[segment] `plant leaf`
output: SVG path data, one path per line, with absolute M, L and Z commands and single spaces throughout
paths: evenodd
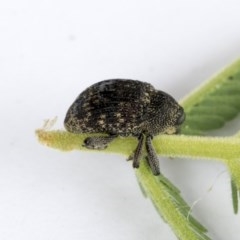
M 180 192 L 167 178 L 162 175 L 158 176 L 153 176 L 146 160 L 142 159 L 141 162 L 140 169 L 136 171 L 137 178 L 142 190 L 143 188 L 144 195 L 149 197 L 153 202 L 157 210 L 164 220 L 169 223 L 175 233 L 179 239 L 184 240 L 210 240 L 210 238 L 205 234 L 207 230 L 204 226 L 199 223 L 196 219 L 192 217 L 190 208 L 183 198 L 181 197 Z
M 202 135 L 207 133 L 208 131 L 220 128 L 228 121 L 234 119 L 240 111 L 240 60 L 239 60 L 205 83 L 198 88 L 191 94 L 181 101 L 181 103 L 185 110 L 186 114 L 186 120 L 182 127 L 181 131 L 183 134 L 194 135 Z
M 240 110 L 240 60 L 238 60 L 213 78 L 205 83 L 196 90 L 182 101 L 182 106 L 184 107 L 186 114 L 186 120 L 181 130 L 182 134 L 193 135 L 201 135 L 206 134 L 209 130 L 217 129 L 223 127 L 226 122 L 231 120 L 239 114 Z M 237 187 L 238 185 L 234 182 L 234 178 L 232 177 L 231 185 L 232 193 L 232 197 L 234 213 L 238 213 L 238 193 L 239 189 Z
M 233 179 L 232 178 L 231 183 L 232 195 L 233 205 L 234 213 L 236 214 L 238 211 L 238 190 L 236 185 Z

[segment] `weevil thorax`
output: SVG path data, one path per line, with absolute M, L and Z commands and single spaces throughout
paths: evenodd
M 163 133 L 169 134 L 173 134 L 177 132 L 178 131 L 180 126 L 184 120 L 185 116 L 183 108 L 179 105 L 173 97 L 166 93 L 162 91 L 157 90 L 153 93 L 151 98 L 151 102 L 148 109 L 148 121 L 146 121 L 146 128 L 147 128 L 146 132 L 152 135 L 155 135 Z

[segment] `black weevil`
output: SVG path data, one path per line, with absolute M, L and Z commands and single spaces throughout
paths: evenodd
M 170 95 L 162 91 L 155 89 L 151 84 L 135 80 L 123 79 L 112 79 L 99 82 L 91 86 L 81 93 L 70 107 L 66 115 L 64 123 L 66 130 L 73 133 L 101 133 L 108 134 L 108 136 L 87 137 L 84 142 L 85 147 L 93 149 L 104 149 L 112 140 L 118 136 L 126 137 L 129 136 L 134 136 L 138 138 L 138 144 L 132 158 L 134 168 L 138 168 L 144 142 L 146 147 L 148 161 L 154 175 L 160 175 L 159 162 L 156 153 L 152 145 L 152 139 L 155 135 L 162 134 L 173 134 L 178 131 L 185 118 L 184 110 Z

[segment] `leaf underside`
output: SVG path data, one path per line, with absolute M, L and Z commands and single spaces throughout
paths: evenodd
M 189 240 L 187 239 L 196 240 L 210 240 L 210 238 L 206 235 L 207 229 L 194 218 L 192 217 L 191 213 L 191 209 L 189 206 L 181 196 L 180 190 L 173 185 L 164 175 L 153 176 L 150 168 L 146 159 L 141 159 L 140 171 L 136 171 L 140 186 L 143 191 L 143 194 L 153 200 L 153 204 L 155 205 L 156 209 L 161 217 L 168 222 L 175 222 L 175 224 L 171 225 L 179 239 Z M 168 217 L 165 217 L 167 213 Z
M 172 197 L 172 200 L 176 206 L 176 208 L 189 222 L 189 226 L 196 235 L 197 236 L 199 240 L 210 240 L 210 238 L 204 234 L 207 232 L 207 229 L 194 218 L 192 216 L 190 213 L 191 213 L 191 209 L 189 206 L 181 196 L 180 191 L 166 178 L 162 175 L 160 177 L 159 175 L 159 180 L 165 187 L 166 192 Z
M 240 61 L 238 61 L 221 73 L 194 92 L 190 97 L 191 99 L 185 101 L 183 100 L 182 104 L 185 109 L 186 116 L 186 120 L 182 127 L 181 132 L 186 135 L 205 135 L 211 130 L 217 129 L 223 127 L 226 122 L 231 120 L 239 114 L 240 110 Z M 194 99 L 194 95 L 196 96 Z

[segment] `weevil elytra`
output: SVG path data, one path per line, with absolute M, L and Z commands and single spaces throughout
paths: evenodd
M 172 96 L 162 91 L 155 89 L 151 84 L 135 80 L 123 79 L 111 79 L 98 82 L 88 88 L 80 94 L 70 107 L 65 117 L 64 124 L 67 131 L 74 133 L 101 133 L 108 134 L 108 136 L 89 137 L 85 139 L 84 146 L 91 149 L 103 149 L 118 136 L 126 137 L 133 136 L 138 138 L 138 144 L 134 153 L 130 158 L 133 160 L 133 168 L 139 168 L 143 146 L 145 143 L 147 154 L 147 158 L 152 171 L 154 175 L 160 175 L 159 162 L 156 153 L 152 145 L 152 139 L 155 135 L 162 134 L 172 134 L 176 133 L 183 122 L 185 118 L 184 110 L 176 101 Z

